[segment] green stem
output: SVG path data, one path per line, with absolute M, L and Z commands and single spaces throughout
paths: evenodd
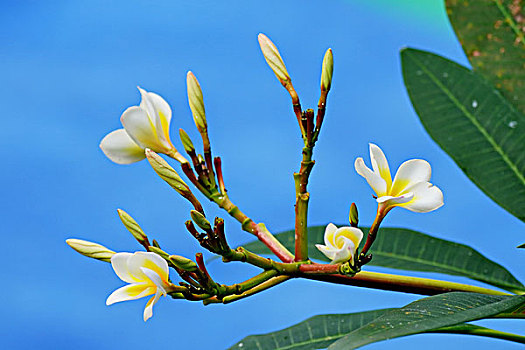
M 238 295 L 232 295 L 224 297 L 221 302 L 224 304 L 227 304 L 247 297 L 258 293 L 275 286 L 291 278 L 290 276 L 278 276 L 270 279 Z
M 300 277 L 333 283 L 350 285 L 377 289 L 394 291 L 424 295 L 434 295 L 449 292 L 458 291 L 469 292 L 492 295 L 510 295 L 507 293 L 481 287 L 445 281 L 399 275 L 362 271 L 352 277 L 343 275 L 333 274 L 332 275 L 309 273 L 303 273 L 297 276 Z
M 518 335 L 499 331 L 479 326 L 472 325 L 468 324 L 460 325 L 439 328 L 439 329 L 428 331 L 430 333 L 441 333 L 464 334 L 481 336 L 499 339 L 511 341 L 518 343 L 525 344 L 525 336 Z
M 307 188 L 310 173 L 314 165 L 314 161 L 312 161 L 313 150 L 314 144 L 310 144 L 312 134 L 305 138 L 305 146 L 302 152 L 303 158 L 301 162 L 301 166 L 299 172 L 294 174 L 296 195 L 295 214 L 295 261 L 304 261 L 308 260 L 308 234 L 307 221 L 308 209 L 309 195 Z M 306 118 L 313 119 L 313 115 L 309 114 Z
M 280 274 L 285 275 L 293 275 L 299 272 L 299 269 L 302 263 L 283 263 L 277 262 L 271 259 L 262 257 L 247 250 L 243 247 L 240 247 L 235 250 L 230 250 L 227 254 L 223 255 L 223 259 L 225 262 L 232 261 L 238 261 L 245 262 L 260 268 L 267 270 L 272 270 L 276 271 Z

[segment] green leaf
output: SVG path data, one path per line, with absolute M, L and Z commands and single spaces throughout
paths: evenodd
M 381 228 L 372 248 L 373 260 L 367 265 L 372 265 L 405 270 L 432 272 L 461 276 L 476 280 L 511 291 L 525 291 L 525 287 L 508 271 L 503 267 L 485 257 L 475 250 L 468 246 L 440 239 L 415 231 L 399 228 Z M 314 245 L 323 242 L 325 226 L 308 227 L 310 258 L 325 261 L 329 261 Z M 275 236 L 288 248 L 293 251 L 294 247 L 294 231 L 286 231 Z M 255 253 L 262 254 L 270 254 L 269 250 L 259 241 L 255 241 L 242 246 Z M 367 234 L 369 228 L 362 228 L 363 232 Z
M 525 117 L 503 98 L 500 93 L 479 75 L 449 60 L 427 52 L 411 49 L 405 49 L 400 52 L 405 84 L 414 108 L 427 132 L 477 186 L 497 203 L 521 220 L 525 221 L 525 122 Z
M 519 19 L 525 16 L 516 0 L 446 0 L 447 12 L 452 25 L 474 70 L 483 75 L 495 85 L 509 101 L 517 107 L 521 112 L 525 114 L 525 52 L 525 39 L 523 29 L 523 22 Z
M 490 317 L 494 315 L 514 309 L 525 303 L 525 296 L 498 296 L 459 292 L 452 292 L 421 299 L 411 303 L 402 308 L 386 312 L 368 324 L 351 332 L 331 345 L 328 349 L 354 349 L 374 342 L 425 332 L 443 327 L 456 325 L 466 322 Z
M 525 243 L 520 245 L 516 248 L 521 248 L 525 249 Z
M 246 337 L 231 347 L 230 350 L 237 349 L 261 349 L 259 350 L 273 349 L 304 350 L 325 348 L 338 339 L 352 331 L 357 329 L 375 319 L 386 312 L 395 309 L 381 309 L 371 311 L 346 314 L 322 315 L 312 317 L 298 324 L 279 331 L 261 335 L 254 335 Z
M 370 323 L 388 312 L 399 311 L 399 307 L 398 308 L 382 309 L 370 311 L 345 314 L 341 314 L 321 315 L 312 317 L 293 326 L 278 331 L 260 335 L 254 335 L 246 337 L 231 347 L 230 350 L 239 349 L 275 349 L 300 350 L 325 348 L 332 343 L 353 331 Z M 523 342 L 525 338 L 512 334 L 500 332 L 474 325 L 468 324 L 459 324 L 430 330 L 425 332 L 440 333 L 448 333 L 476 335 Z M 518 317 L 509 312 L 505 315 L 510 315 L 510 317 Z

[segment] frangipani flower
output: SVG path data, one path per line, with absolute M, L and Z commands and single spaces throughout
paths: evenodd
M 107 305 L 122 301 L 133 300 L 147 296 L 154 295 L 147 303 L 145 308 L 143 317 L 145 322 L 152 316 L 153 306 L 159 299 L 161 295 L 166 295 L 170 288 L 171 284 L 168 280 L 169 274 L 167 262 L 161 257 L 155 253 L 151 252 L 145 252 L 127 253 L 123 252 L 114 254 L 111 259 L 112 266 L 115 272 L 120 279 L 129 284 L 114 291 L 106 300 Z
M 128 164 L 139 161 L 145 158 L 144 150 L 148 148 L 158 153 L 162 153 L 167 154 L 177 152 L 170 140 L 169 133 L 169 127 L 172 114 L 171 108 L 165 100 L 157 94 L 143 90 L 139 87 L 141 95 L 141 102 L 139 106 L 132 106 L 125 110 L 121 117 L 121 122 L 124 128 L 116 130 L 106 135 L 100 143 L 100 147 L 107 157 L 116 163 L 121 164 Z
M 327 257 L 332 260 L 332 264 L 349 261 L 353 261 L 358 247 L 363 237 L 363 233 L 359 228 L 349 227 L 344 227 L 338 228 L 333 224 L 331 223 L 326 226 L 324 237 L 325 245 L 316 244 L 316 247 Z
M 400 206 L 415 212 L 429 212 L 435 210 L 443 205 L 443 195 L 440 189 L 429 182 L 431 175 L 431 169 L 430 165 L 427 161 L 419 159 L 409 160 L 401 164 L 392 182 L 388 163 L 384 154 L 380 148 L 374 144 L 370 144 L 370 155 L 373 171 L 366 166 L 362 158 L 357 158 L 355 162 L 355 168 L 358 174 L 364 177 L 375 192 L 377 196 L 377 201 L 383 210 L 388 210 L 395 206 Z

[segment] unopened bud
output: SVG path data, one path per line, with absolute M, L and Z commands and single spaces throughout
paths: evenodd
M 352 203 L 350 209 L 349 216 L 349 220 L 352 227 L 357 227 L 358 225 L 358 212 L 357 207 L 355 203 Z
M 203 214 L 195 210 L 191 210 L 190 214 L 193 221 L 202 229 L 206 231 L 212 230 L 211 229 L 211 225 L 209 221 L 207 220 Z
M 268 64 L 282 84 L 285 85 L 286 82 L 291 80 L 284 63 L 282 58 L 277 48 L 271 40 L 264 34 L 260 33 L 258 36 L 258 39 L 261 50 Z
M 67 239 L 66 242 L 69 246 L 79 253 L 87 257 L 93 258 L 101 261 L 110 262 L 112 256 L 116 253 L 99 244 L 83 240 L 77 239 Z
M 178 268 L 186 271 L 193 272 L 198 270 L 197 264 L 191 260 L 181 256 L 175 255 L 169 255 L 169 260 Z
M 169 254 L 165 252 L 161 249 L 155 246 L 149 246 L 148 248 L 150 252 L 156 253 L 157 254 L 163 258 L 163 259 L 168 260 L 169 260 L 170 255 Z
M 187 74 L 187 91 L 189 104 L 193 115 L 196 126 L 200 133 L 206 133 L 207 127 L 203 97 L 202 91 L 199 83 L 197 79 L 193 73 L 190 70 Z
M 146 148 L 146 155 L 149 162 L 156 173 L 173 188 L 181 195 L 186 196 L 191 193 L 190 189 L 187 185 L 173 168 L 160 156 L 151 150 Z
M 148 240 L 147 236 L 143 231 L 137 222 L 127 213 L 123 210 L 121 209 L 117 209 L 118 214 L 122 222 L 128 230 L 138 242 L 142 244 L 148 242 Z
M 321 90 L 325 91 L 329 91 L 331 87 L 332 78 L 333 72 L 333 59 L 332 50 L 329 48 L 326 52 L 323 61 L 322 67 L 321 86 Z
M 203 156 L 204 155 L 198 154 L 198 157 L 197 157 L 200 164 L 204 164 L 205 162 L 205 160 Z
M 187 153 L 191 153 L 195 151 L 195 148 L 190 138 L 186 132 L 183 129 L 179 129 L 179 132 L 180 138 L 184 148 Z

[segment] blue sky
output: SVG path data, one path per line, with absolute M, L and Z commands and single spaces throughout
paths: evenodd
M 183 228 L 191 208 L 154 174 L 146 162 L 121 167 L 107 160 L 97 146 L 105 134 L 120 127 L 119 118 L 124 109 L 141 101 L 136 86 L 161 94 L 173 107 L 172 138 L 180 149 L 176 130 L 183 128 L 198 141 L 185 94 L 185 73 L 192 69 L 203 87 L 213 152 L 222 157 L 226 183 L 232 200 L 257 222 L 264 222 L 274 232 L 292 228 L 294 193 L 292 174 L 299 166 L 301 141 L 288 97 L 264 61 L 257 44 L 257 33 L 264 32 L 278 45 L 305 108 L 317 106 L 321 59 L 328 46 L 334 51 L 335 70 L 325 123 L 314 156 L 317 162 L 311 178 L 310 224 L 345 223 L 351 201 L 358 203 L 363 226 L 372 223 L 375 207 L 368 184 L 352 170 L 354 158 L 367 155 L 369 141 L 382 146 L 393 168 L 408 158 L 426 158 L 433 166 L 432 180 L 445 194 L 445 207 L 425 215 L 399 210 L 391 212 L 384 225 L 406 227 L 472 246 L 511 270 L 519 280 L 525 280 L 525 272 L 521 269 L 524 253 L 513 248 L 523 242 L 523 224 L 503 210 L 476 188 L 425 132 L 411 106 L 400 74 L 399 49 L 408 46 L 428 50 L 468 65 L 439 0 L 411 1 L 274 1 L 212 1 L 21 1 L 0 3 L 0 105 L 4 106 L 0 142 L 4 168 L 0 175 L 3 184 L 0 227 L 4 238 L 4 287 L 0 292 L 4 317 L 0 318 L 0 336 L 8 349 L 79 349 L 127 347 L 225 348 L 248 335 L 280 329 L 317 314 L 360 311 L 404 305 L 418 296 L 295 280 L 237 304 L 207 306 L 165 298 L 155 306 L 154 317 L 145 324 L 141 319 L 145 300 L 105 306 L 105 298 L 122 283 L 107 264 L 87 259 L 70 250 L 63 241 L 71 237 L 92 240 L 122 252 L 140 249 L 118 219 L 116 208 L 126 209 L 168 252 L 190 256 L 202 250 Z M 460 348 L 458 336 L 424 335 L 373 345 L 368 348 Z M 256 271 L 240 264 L 224 265 L 216 261 L 208 267 L 216 280 L 229 284 L 246 278 Z M 461 337 L 461 347 L 518 348 L 501 341 Z M 252 239 L 227 217 L 226 230 L 232 247 Z M 520 327 L 516 322 L 492 321 L 483 324 L 518 333 Z M 206 211 L 211 215 L 226 216 L 209 204 Z

